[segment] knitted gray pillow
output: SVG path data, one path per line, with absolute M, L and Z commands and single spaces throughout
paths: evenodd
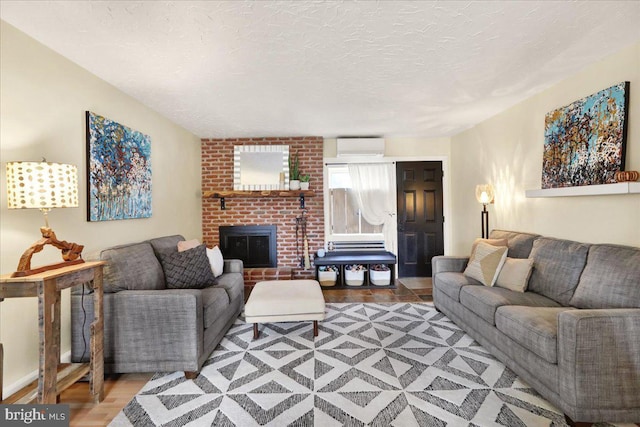
M 172 289 L 199 289 L 214 285 L 215 279 L 206 252 L 206 247 L 204 244 L 182 252 L 173 251 L 160 254 L 160 258 L 166 281 L 166 287 Z

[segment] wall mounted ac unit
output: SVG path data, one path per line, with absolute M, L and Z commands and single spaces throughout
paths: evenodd
M 380 157 L 384 156 L 385 142 L 384 138 L 376 138 L 355 137 L 351 138 L 337 138 L 337 157 L 358 156 L 368 156 Z

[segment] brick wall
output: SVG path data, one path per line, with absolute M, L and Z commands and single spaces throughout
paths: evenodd
M 307 235 L 311 255 L 324 245 L 323 181 L 323 137 L 284 137 L 274 138 L 202 139 L 202 191 L 223 190 L 233 190 L 233 145 L 288 145 L 291 153 L 298 152 L 301 173 L 310 175 L 310 189 L 316 193 L 315 197 L 306 198 Z M 276 224 L 277 228 L 278 267 L 298 267 L 300 262 L 296 255 L 296 218 L 302 214 L 298 198 L 279 198 L 226 198 L 226 210 L 220 210 L 220 203 L 218 199 L 203 199 L 203 240 L 209 247 L 219 244 L 219 226 Z M 302 254 L 302 241 L 300 241 L 300 254 Z

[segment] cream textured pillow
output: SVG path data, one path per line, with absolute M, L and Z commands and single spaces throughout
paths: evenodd
M 508 249 L 507 247 L 497 247 L 483 242 L 479 242 L 476 247 L 474 259 L 470 260 L 468 265 L 463 275 L 476 279 L 486 286 L 493 286 L 505 261 Z
M 209 260 L 213 273 L 215 277 L 222 275 L 224 266 L 223 256 L 218 246 L 215 246 L 211 249 L 207 248 L 207 256 Z
M 187 250 L 192 249 L 200 245 L 199 241 L 196 239 L 191 239 L 193 240 L 183 241 L 179 241 L 177 245 L 178 251 L 178 252 L 182 252 Z
M 477 245 L 481 242 L 500 247 L 505 247 L 509 244 L 507 239 L 487 239 L 477 238 L 474 242 L 472 246 L 469 262 L 471 262 L 474 258 Z
M 527 287 L 529 278 L 531 274 L 533 265 L 533 259 L 527 259 L 507 258 L 500 272 L 496 281 L 495 286 L 506 288 L 518 292 L 525 292 Z

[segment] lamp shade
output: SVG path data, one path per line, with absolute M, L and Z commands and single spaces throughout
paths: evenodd
M 494 190 L 491 184 L 481 184 L 476 186 L 476 197 L 478 202 L 486 205 L 493 202 L 494 198 Z
M 70 207 L 78 207 L 78 190 L 77 167 L 73 165 L 45 162 L 7 162 L 6 167 L 8 198 L 8 209 L 34 208 L 46 210 L 53 208 Z

